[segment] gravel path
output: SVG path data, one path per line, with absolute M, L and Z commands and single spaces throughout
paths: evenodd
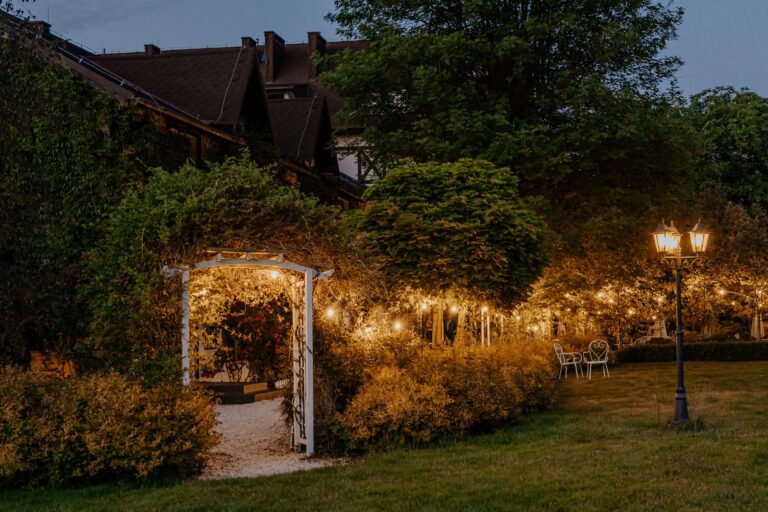
M 290 428 L 285 424 L 279 411 L 281 398 L 240 405 L 216 405 L 216 413 L 219 424 L 217 429 L 222 435 L 221 441 L 212 454 L 200 479 L 217 479 L 261 476 L 308 470 L 340 463 L 338 459 L 307 459 L 304 455 L 292 452 L 289 447 L 290 435 Z

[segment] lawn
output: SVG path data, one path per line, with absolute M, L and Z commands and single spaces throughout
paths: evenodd
M 518 424 L 491 434 L 420 450 L 398 450 L 373 455 L 350 465 L 276 477 L 208 482 L 190 482 L 165 486 L 101 486 L 62 491 L 8 492 L 0 494 L 0 510 L 144 511 L 149 510 L 322 510 L 345 511 L 368 510 L 650 510 L 768 510 L 768 362 L 721 363 L 693 362 L 686 366 L 690 411 L 696 427 L 682 432 L 665 427 L 674 406 L 675 368 L 673 363 L 629 364 L 613 367 L 610 380 L 597 375 L 591 382 L 570 378 L 562 383 L 560 404 L 555 410 L 529 415 Z

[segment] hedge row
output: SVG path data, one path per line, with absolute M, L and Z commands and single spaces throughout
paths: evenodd
M 684 343 L 684 359 L 691 361 L 747 361 L 768 360 L 768 342 L 745 342 L 741 341 L 715 342 L 707 342 Z M 662 345 L 638 345 L 626 348 L 617 353 L 617 362 L 664 362 L 676 360 L 675 342 Z
M 217 443 L 213 406 L 207 395 L 195 389 L 181 389 L 177 386 L 145 387 L 116 374 L 77 377 L 61 380 L 34 372 L 28 372 L 7 368 L 0 369 L 0 487 L 21 486 L 35 487 L 110 481 L 143 480 L 158 476 L 183 477 L 195 474 L 202 468 L 207 451 Z
M 497 426 L 514 422 L 521 413 L 551 407 L 555 400 L 556 374 L 549 353 L 541 350 L 522 351 L 518 348 L 499 346 L 480 350 L 464 349 L 421 349 L 407 364 L 397 364 L 394 360 L 373 370 L 371 378 L 364 383 L 340 418 L 340 422 L 353 444 L 357 446 L 423 445 L 445 436 L 487 431 Z

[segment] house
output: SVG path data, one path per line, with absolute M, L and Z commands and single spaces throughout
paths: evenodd
M 327 202 L 339 204 L 346 208 L 361 204 L 362 186 L 339 171 L 339 164 L 332 150 L 333 126 L 327 96 L 299 97 L 269 101 L 262 74 L 262 51 L 251 37 L 242 37 L 238 46 L 179 50 L 163 50 L 152 44 L 145 45 L 143 52 L 94 54 L 52 33 L 49 24 L 40 21 L 28 23 L 4 12 L 2 22 L 7 29 L 23 31 L 51 49 L 57 63 L 77 73 L 95 88 L 120 102 L 128 102 L 151 120 L 158 130 L 169 135 L 184 148 L 186 158 L 198 164 L 223 158 L 247 147 L 255 158 L 266 161 L 278 161 L 284 178 Z
M 333 145 L 341 177 L 351 179 L 364 186 L 381 175 L 367 156 L 361 136 L 364 127 L 353 127 L 345 125 L 339 115 L 343 100 L 332 90 L 322 84 L 318 79 L 319 71 L 316 56 L 334 55 L 346 50 L 353 51 L 364 50 L 369 44 L 365 41 L 341 41 L 327 42 L 319 32 L 308 32 L 306 43 L 287 43 L 275 31 L 267 31 L 264 35 L 264 43 L 262 48 L 261 70 L 271 110 L 276 107 L 283 109 L 284 102 L 312 100 L 316 102 L 324 101 L 328 110 L 333 134 Z

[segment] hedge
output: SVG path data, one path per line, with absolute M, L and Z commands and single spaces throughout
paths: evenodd
M 63 380 L 38 373 L 0 367 L 0 469 L 0 487 L 31 487 L 87 484 L 109 481 L 141 481 L 160 476 L 174 478 L 190 476 L 200 471 L 205 461 L 207 452 L 218 442 L 213 406 L 207 394 L 200 390 L 175 386 L 146 387 L 115 374 L 75 377 Z
M 708 341 L 704 342 L 684 343 L 684 359 L 690 361 L 747 361 L 768 360 L 768 342 L 755 342 L 733 341 L 721 342 Z M 661 362 L 676 361 L 675 342 L 662 345 L 636 345 L 617 352 L 617 362 Z

